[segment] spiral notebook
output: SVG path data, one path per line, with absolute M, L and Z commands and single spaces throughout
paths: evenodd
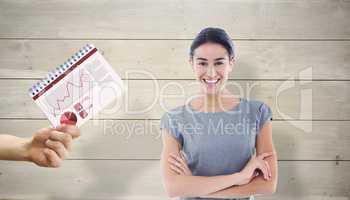
M 105 107 L 115 100 L 120 101 L 124 88 L 121 78 L 114 71 L 98 50 L 93 45 L 89 44 L 81 49 L 65 62 L 47 75 L 45 78 L 38 82 L 29 89 L 29 93 L 32 98 L 45 114 L 53 127 L 56 127 L 61 124 L 71 124 L 79 127 L 85 122 L 90 119 Z

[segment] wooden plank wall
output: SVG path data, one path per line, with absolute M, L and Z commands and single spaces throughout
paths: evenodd
M 167 199 L 162 186 L 159 165 L 161 142 L 158 128 L 160 116 L 169 108 L 183 104 L 186 98 L 162 99 L 160 94 L 178 94 L 179 89 L 170 85 L 175 83 L 186 88 L 185 95 L 190 96 L 195 90 L 194 77 L 187 62 L 189 45 L 194 37 L 202 28 L 211 26 L 224 28 L 233 37 L 238 54 L 237 63 L 230 79 L 232 90 L 246 97 L 261 100 L 269 104 L 274 113 L 273 130 L 274 141 L 279 157 L 279 181 L 277 194 L 256 199 L 350 199 L 350 20 L 350 2 L 343 0 L 289 1 L 285 0 L 179 1 L 150 0 L 146 1 L 129 0 L 107 1 L 41 1 L 29 0 L 21 1 L 1 0 L 0 7 L 0 131 L 28 138 L 37 129 L 48 125 L 47 120 L 26 94 L 29 87 L 86 43 L 92 43 L 102 50 L 106 58 L 123 78 L 129 89 L 128 104 L 113 114 L 103 113 L 82 127 L 82 136 L 75 142 L 73 152 L 60 169 L 39 168 L 29 163 L 0 161 L 0 199 Z M 151 104 L 151 109 L 140 114 L 132 111 L 148 108 Z M 164 91 L 154 91 L 154 83 Z M 243 93 L 238 88 L 244 88 Z

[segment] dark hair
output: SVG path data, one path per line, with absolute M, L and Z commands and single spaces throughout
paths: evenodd
M 221 44 L 227 51 L 229 55 L 230 58 L 235 56 L 234 55 L 234 45 L 229 35 L 223 29 L 219 28 L 208 27 L 200 31 L 196 37 L 193 41 L 190 48 L 190 57 L 192 58 L 194 54 L 194 50 L 200 46 L 201 45 L 209 42 Z

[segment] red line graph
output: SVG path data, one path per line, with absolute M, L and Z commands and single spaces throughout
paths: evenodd
M 56 117 L 58 113 L 57 114 L 57 110 L 58 112 L 62 110 L 62 106 L 59 104 L 63 104 L 67 99 L 73 98 L 72 93 L 71 91 L 75 88 L 74 87 L 79 89 L 79 96 L 80 94 L 80 90 L 85 86 L 84 82 L 89 82 L 90 82 L 89 76 L 90 75 L 81 73 L 79 77 L 79 83 L 77 84 L 73 83 L 75 82 L 68 81 L 65 86 L 65 92 L 63 97 L 61 98 L 56 99 L 56 103 L 55 101 L 56 107 L 51 105 L 53 109 L 53 115 Z M 88 77 L 87 81 L 86 80 L 84 81 L 84 77 Z M 79 97 L 80 99 L 80 96 Z

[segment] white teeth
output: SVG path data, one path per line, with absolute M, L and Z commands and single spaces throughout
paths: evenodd
M 204 79 L 205 82 L 210 84 L 217 83 L 219 79 L 213 80 L 208 80 Z

